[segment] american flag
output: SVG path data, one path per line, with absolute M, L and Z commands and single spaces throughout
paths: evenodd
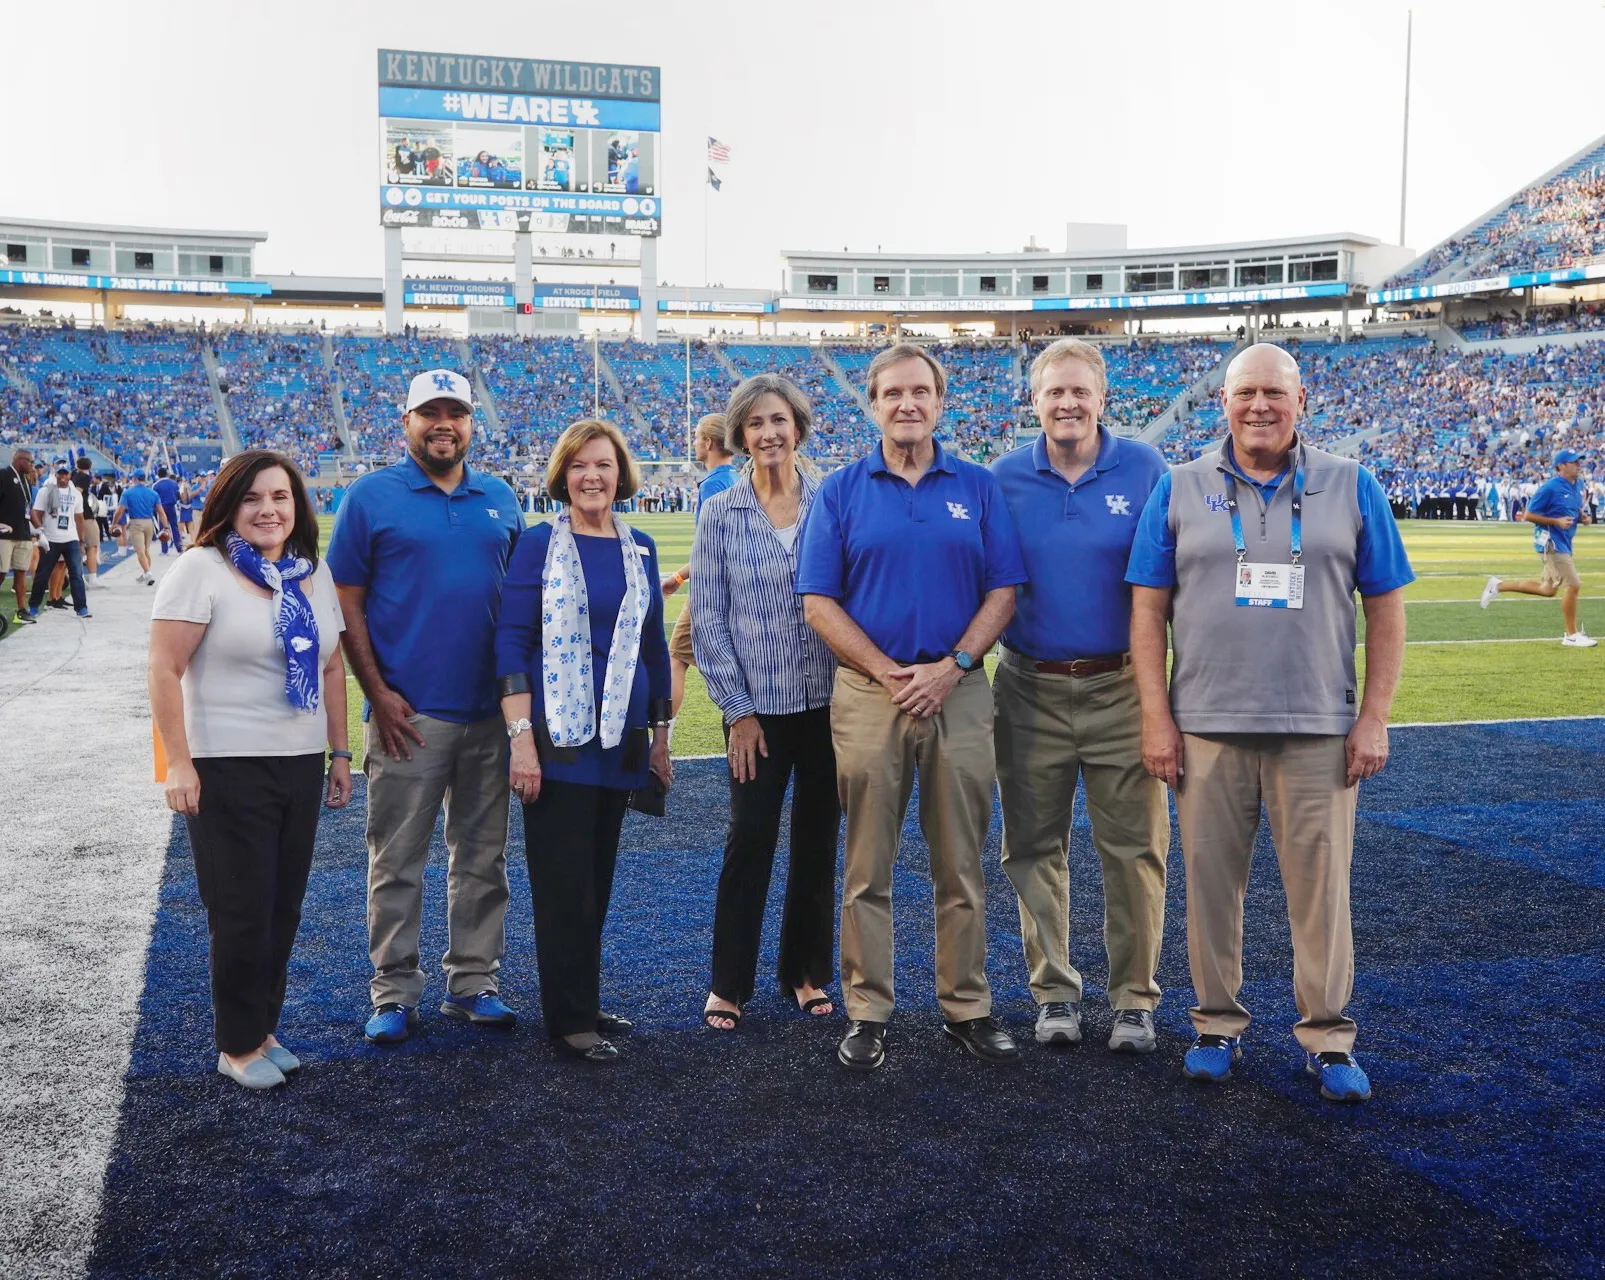
M 710 163 L 726 164 L 730 162 L 731 156 L 730 147 L 709 135 L 708 140 L 708 159 Z

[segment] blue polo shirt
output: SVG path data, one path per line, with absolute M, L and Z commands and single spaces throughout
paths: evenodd
M 795 592 L 833 597 L 888 657 L 902 665 L 938 660 L 952 652 L 989 591 L 1026 582 L 1026 576 L 1014 524 L 995 477 L 985 467 L 951 456 L 937 443 L 931 467 L 914 486 L 887 468 L 881 447 L 824 478 L 805 522 Z
M 698 503 L 695 520 L 699 521 L 703 506 L 715 495 L 733 487 L 739 478 L 735 466 L 728 463 L 714 468 L 698 485 Z
M 1527 508 L 1530 513 L 1555 518 L 1571 516 L 1574 524 L 1565 528 L 1549 525 L 1535 526 L 1534 542 L 1536 551 L 1542 554 L 1548 547 L 1560 554 L 1572 554 L 1575 529 L 1582 510 L 1582 487 L 1581 478 L 1575 483 L 1568 482 L 1557 474 L 1536 490 Z
M 504 575 L 523 522 L 512 488 L 501 479 L 469 468 L 452 494 L 443 493 L 411 457 L 360 478 L 351 485 L 337 517 L 326 558 L 336 584 L 366 588 L 366 622 L 381 674 L 421 714 L 455 723 L 469 724 L 495 714 L 499 703 L 495 676 L 494 633 Z
M 1101 444 L 1094 465 L 1072 484 L 1051 466 L 1045 435 L 997 459 L 991 466 L 1019 534 L 1028 581 L 1017 594 L 1016 611 L 1001 639 L 1008 648 L 1033 659 L 1060 662 L 1082 657 L 1122 653 L 1129 647 L 1131 592 L 1124 578 L 1139 518 L 1153 488 L 1167 469 L 1162 456 L 1152 446 L 1115 436 L 1100 427 Z
M 148 484 L 138 483 L 127 488 L 122 492 L 121 505 L 125 508 L 130 519 L 154 520 L 159 500 L 155 491 Z
M 153 488 L 162 505 L 168 507 L 175 507 L 179 497 L 179 484 L 169 476 L 156 480 Z

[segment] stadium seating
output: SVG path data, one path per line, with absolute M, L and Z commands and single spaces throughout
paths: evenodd
M 342 384 L 344 412 L 348 429 L 354 433 L 363 457 L 392 460 L 400 454 L 401 442 L 398 422 L 412 375 L 430 368 L 462 369 L 463 363 L 456 340 L 442 337 L 374 336 L 344 335 L 335 339 L 336 367 Z
M 617 376 L 629 402 L 648 422 L 651 430 L 646 440 L 632 439 L 632 445 L 653 457 L 684 456 L 687 436 L 686 345 L 683 341 L 658 344 L 629 341 L 603 344 L 601 354 Z M 722 411 L 734 385 L 727 371 L 711 353 L 707 342 L 694 339 L 690 345 L 691 377 L 691 416 L 693 423 L 706 413 Z
M 1388 281 L 1389 287 L 1480 278 L 1515 272 L 1569 267 L 1605 255 L 1605 145 L 1604 141 L 1549 180 L 1526 188 L 1471 231 L 1440 244 Z
M 1335 344 L 1292 341 L 1282 344 L 1298 359 L 1309 394 L 1309 411 L 1300 431 L 1311 444 L 1329 445 L 1363 432 L 1377 432 L 1361 441 L 1358 454 L 1392 492 L 1428 494 L 1491 478 L 1510 483 L 1533 483 L 1552 474 L 1551 455 L 1563 442 L 1583 450 L 1586 468 L 1602 465 L 1601 428 L 1605 423 L 1605 340 L 1566 347 L 1545 346 L 1529 353 L 1439 347 L 1424 338 L 1387 338 Z M 1214 446 L 1225 433 L 1221 410 L 1215 403 L 1191 412 L 1168 434 L 1162 446 L 1173 463 L 1185 461 Z
M 504 447 L 512 454 L 547 456 L 564 428 L 575 419 L 592 416 L 597 412 L 628 426 L 628 415 L 618 403 L 605 380 L 594 376 L 592 344 L 569 338 L 524 338 L 481 335 L 470 340 L 471 355 L 495 403 L 505 436 Z
M 93 445 L 123 468 L 134 468 L 147 463 L 154 440 L 179 437 L 218 438 L 220 430 L 200 347 L 200 333 L 166 326 L 133 327 L 114 331 L 66 326 L 8 325 L 0 328 L 0 356 L 34 385 L 36 395 L 18 398 L 7 415 L 6 434 L 20 438 L 72 438 Z
M 1524 316 L 1513 312 L 1507 317 L 1495 314 L 1484 320 L 1457 326 L 1461 336 L 1468 341 L 1477 342 L 1497 339 L 1542 336 L 1564 333 L 1605 330 L 1605 305 L 1593 303 L 1585 305 L 1559 305 L 1530 308 Z
M 324 361 L 322 339 L 316 335 L 240 330 L 214 335 L 211 343 L 219 365 L 219 385 L 224 390 L 235 429 L 245 447 L 279 449 L 290 454 L 308 475 L 317 474 L 317 452 L 338 449 L 339 434 L 332 398 L 332 377 Z

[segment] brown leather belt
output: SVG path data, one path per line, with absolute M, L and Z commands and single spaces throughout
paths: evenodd
M 1008 651 L 1015 659 L 1017 664 L 1043 674 L 1052 674 L 1083 678 L 1118 671 L 1130 664 L 1131 658 L 1129 652 L 1078 658 L 1067 662 L 1059 661 L 1040 661 Z

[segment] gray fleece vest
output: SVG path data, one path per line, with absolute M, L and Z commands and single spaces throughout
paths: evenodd
M 1355 670 L 1357 545 L 1362 525 L 1357 496 L 1358 462 L 1299 444 L 1305 476 L 1302 528 L 1305 600 L 1302 610 L 1238 606 L 1235 602 L 1235 551 L 1226 499 L 1226 458 L 1220 447 L 1172 470 L 1169 525 L 1176 537 L 1176 586 L 1173 594 L 1171 703 L 1177 728 L 1190 734 L 1347 734 L 1356 719 L 1358 697 Z M 1290 563 L 1293 468 L 1267 503 L 1254 485 L 1238 477 L 1236 489 L 1248 561 Z

